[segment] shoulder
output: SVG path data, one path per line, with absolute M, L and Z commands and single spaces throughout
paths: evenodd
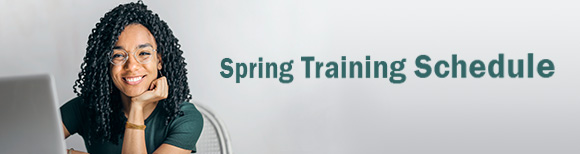
M 183 102 L 180 107 L 182 111 L 184 114 L 175 118 L 169 125 L 169 129 L 171 134 L 179 134 L 187 136 L 193 138 L 197 138 L 200 134 L 204 123 L 202 115 L 193 104 L 188 102 Z
M 168 135 L 163 143 L 165 143 L 179 147 L 185 149 L 196 151 L 195 145 L 197 141 L 201 134 L 203 127 L 203 121 L 202 114 L 198 110 L 193 103 L 185 102 L 180 105 L 181 112 L 185 113 L 181 116 L 176 117 L 170 124 Z
M 73 110 L 77 110 L 81 108 L 83 103 L 83 101 L 82 97 L 76 97 L 68 101 L 62 105 L 61 105 L 60 109 L 63 110 L 68 110 L 66 111 Z
M 87 116 L 87 112 L 85 112 L 86 108 L 83 107 L 83 100 L 81 97 L 77 97 L 70 100 L 64 104 L 60 107 L 61 119 L 66 128 L 70 134 L 73 134 L 78 132 L 82 137 L 84 134 L 84 128 L 81 126 L 85 124 L 84 123 Z
M 181 116 L 176 117 L 176 118 L 173 123 L 175 125 L 180 125 L 184 124 L 191 125 L 202 125 L 203 123 L 203 119 L 201 114 L 197 108 L 196 107 L 196 106 L 189 102 L 183 102 L 180 106 L 180 108 L 183 113 L 183 115 Z
M 184 112 L 184 114 L 188 115 L 186 114 L 193 115 L 197 115 L 201 116 L 201 114 L 196 107 L 196 106 L 189 102 L 184 102 L 180 105 L 180 109 Z
M 78 104 L 76 105 L 81 104 L 83 103 L 83 99 L 82 97 L 78 97 L 78 96 L 66 102 L 65 104 Z

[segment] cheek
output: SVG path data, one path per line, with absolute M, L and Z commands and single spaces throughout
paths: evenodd
M 148 67 L 146 67 L 149 73 L 150 74 L 155 78 L 157 78 L 158 72 L 159 71 L 158 68 L 157 62 L 153 63 L 149 65 L 146 66 Z
M 110 73 L 110 75 L 116 87 L 121 81 L 122 83 L 122 80 L 120 76 L 121 72 L 120 74 L 120 69 L 115 67 L 112 67 Z

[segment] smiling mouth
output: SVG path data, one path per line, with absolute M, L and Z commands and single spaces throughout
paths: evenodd
M 125 82 L 126 83 L 130 85 L 135 85 L 140 83 L 146 75 L 142 75 L 144 76 L 127 77 L 123 77 L 123 79 Z

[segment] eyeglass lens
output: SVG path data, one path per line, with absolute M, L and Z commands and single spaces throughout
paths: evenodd
M 150 57 L 154 54 L 154 50 L 152 48 L 148 47 L 146 48 L 142 48 L 135 51 L 137 52 L 134 52 L 134 56 L 137 61 L 142 64 L 145 64 L 149 62 L 150 61 Z M 114 49 L 112 52 L 110 60 L 114 65 L 121 65 L 125 63 L 128 59 L 129 53 L 123 49 Z

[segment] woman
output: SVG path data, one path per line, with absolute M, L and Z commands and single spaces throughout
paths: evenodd
M 201 114 L 192 104 L 187 102 L 191 98 L 187 82 L 185 63 L 180 46 L 166 23 L 140 2 L 120 5 L 104 15 L 96 25 L 89 37 L 84 60 L 81 66 L 82 70 L 73 88 L 78 97 L 69 101 L 60 108 L 62 116 L 65 138 L 75 133 L 79 133 L 83 137 L 88 153 L 190 153 L 196 151 L 195 144 L 201 132 L 203 125 Z M 83 153 L 69 148 L 68 153 Z

